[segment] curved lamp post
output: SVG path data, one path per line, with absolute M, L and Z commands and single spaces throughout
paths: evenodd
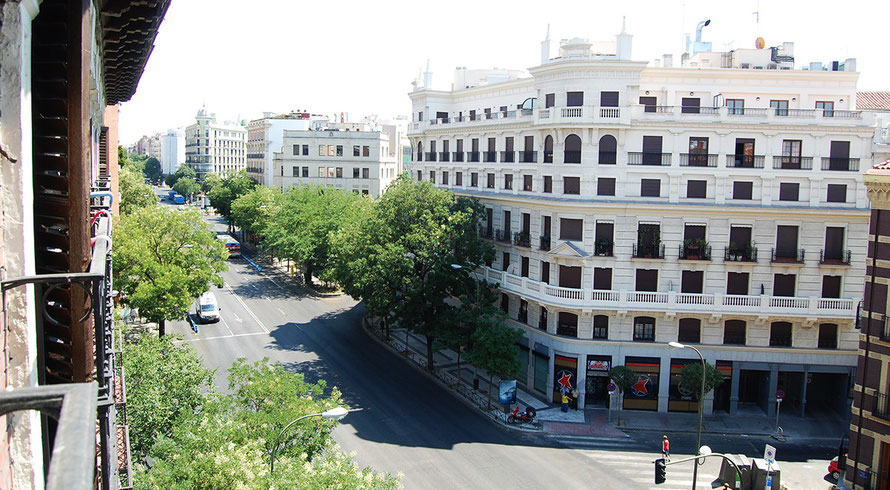
M 698 424 L 696 450 L 696 456 L 702 454 L 701 440 L 702 426 L 703 401 L 705 388 L 706 366 L 705 360 L 701 352 L 696 348 L 690 345 L 682 344 L 678 342 L 669 342 L 668 344 L 671 348 L 678 349 L 690 348 L 698 354 L 702 363 L 701 386 L 701 390 L 699 394 L 698 405 Z M 698 458 L 696 459 L 693 471 L 692 490 L 696 490 L 697 476 L 697 472 L 699 464 Z M 710 453 L 710 447 L 707 452 Z
M 277 437 L 271 454 L 270 469 L 270 473 L 274 473 L 274 465 L 280 441 L 286 430 L 299 421 L 311 417 L 323 417 L 323 418 L 340 420 L 348 414 L 348 410 L 342 407 L 336 407 L 321 413 L 309 414 L 301 416 L 292 421 L 284 427 Z

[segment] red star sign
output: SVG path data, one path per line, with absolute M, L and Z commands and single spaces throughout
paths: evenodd
M 564 371 L 558 380 L 558 384 L 568 390 L 572 390 L 571 381 L 571 375 L 568 371 Z
M 632 388 L 637 396 L 645 396 L 648 394 L 648 390 L 647 385 L 649 381 L 648 378 L 638 377 L 637 381 Z

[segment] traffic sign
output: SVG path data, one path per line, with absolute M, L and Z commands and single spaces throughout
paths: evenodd
M 778 399 L 776 400 L 781 400 L 784 398 L 784 394 L 785 395 L 783 390 L 777 390 L 775 394 L 775 397 Z
M 768 463 L 773 464 L 776 462 L 776 448 L 766 443 L 764 453 L 764 458 Z
M 612 394 L 617 390 L 617 386 L 615 383 L 611 382 L 607 385 L 607 389 L 610 394 Z

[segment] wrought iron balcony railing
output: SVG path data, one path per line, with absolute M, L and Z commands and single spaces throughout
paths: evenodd
M 541 236 L 540 239 L 540 243 L 539 247 L 541 251 L 542 250 L 549 251 L 551 247 L 551 237 L 549 236 Z
M 749 246 L 744 248 L 738 247 L 730 247 L 725 247 L 724 259 L 725 261 L 748 262 L 757 262 L 757 248 Z
M 820 250 L 820 264 L 831 265 L 851 265 L 851 250 Z
M 679 259 L 684 260 L 711 260 L 711 245 L 691 245 L 681 244 L 679 247 Z
M 774 262 L 804 263 L 805 255 L 804 249 L 780 249 L 772 248 L 772 257 L 771 261 Z
M 633 258 L 643 258 L 664 259 L 665 255 L 665 245 L 662 243 L 635 243 L 633 246 Z
M 628 155 L 627 165 L 643 165 L 666 166 L 670 166 L 671 162 L 671 153 L 636 152 L 628 152 L 627 157 Z
M 495 232 L 495 240 L 500 242 L 507 243 L 511 243 L 512 236 L 509 230 L 504 230 L 497 229 Z
M 514 244 L 518 246 L 526 247 L 530 247 L 530 234 L 527 232 L 518 232 L 514 234 Z
M 726 156 L 727 160 L 726 165 L 731 168 L 763 168 L 764 164 L 765 156 L 763 155 L 728 154 Z

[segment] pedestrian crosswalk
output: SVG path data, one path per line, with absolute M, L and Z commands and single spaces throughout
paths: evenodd
M 624 440 L 617 438 L 567 435 L 553 436 L 561 445 L 578 450 L 585 456 L 590 459 L 592 464 L 603 467 L 609 472 L 613 471 L 623 477 L 637 483 L 633 488 L 659 490 L 687 490 L 692 486 L 693 472 L 693 462 L 675 463 L 667 467 L 667 478 L 664 484 L 654 485 L 654 461 L 661 456 L 660 452 L 647 450 L 631 440 Z M 695 488 L 704 489 L 712 489 L 720 469 L 719 460 L 712 459 L 704 462 L 699 468 Z M 671 457 L 675 461 L 685 458 L 689 455 L 675 454 Z

